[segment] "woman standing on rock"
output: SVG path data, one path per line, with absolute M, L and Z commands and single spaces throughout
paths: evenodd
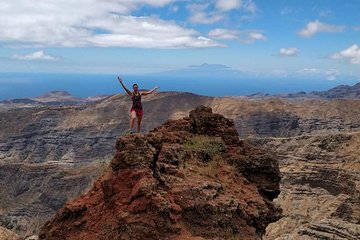
M 142 117 L 143 117 L 143 110 L 141 100 L 142 96 L 144 96 L 152 93 L 158 89 L 160 87 L 156 87 L 149 91 L 139 91 L 139 88 L 137 84 L 133 84 L 133 92 L 130 91 L 123 83 L 123 82 L 122 78 L 118 77 L 118 80 L 128 95 L 130 95 L 132 100 L 132 106 L 130 110 L 130 133 L 133 133 L 133 128 L 135 120 L 136 118 L 137 120 L 137 132 L 140 133 Z

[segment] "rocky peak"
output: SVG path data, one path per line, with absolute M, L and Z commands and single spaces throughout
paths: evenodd
M 235 128 L 234 123 L 232 120 L 226 118 L 222 115 L 213 113 L 211 108 L 203 106 L 201 106 L 190 112 L 189 116 L 190 118 L 191 132 L 195 134 L 202 134 L 215 137 L 221 137 L 225 144 L 230 145 L 239 145 L 239 139 L 238 134 Z
M 178 120 L 169 120 L 144 136 L 128 135 L 120 137 L 116 144 L 117 151 L 105 173 L 95 182 L 92 189 L 78 198 L 69 202 L 57 212 L 53 219 L 44 225 L 40 235 L 40 239 L 88 239 L 215 239 L 260 239 L 268 224 L 279 219 L 282 212 L 271 202 L 279 193 L 280 172 L 274 157 L 239 141 L 233 122 L 219 114 L 212 113 L 212 109 L 201 106 L 190 112 L 189 117 Z

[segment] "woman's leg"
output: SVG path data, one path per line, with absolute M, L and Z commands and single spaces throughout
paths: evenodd
M 137 132 L 140 133 L 141 127 L 142 115 L 137 115 Z
M 130 130 L 132 131 L 135 121 L 136 117 L 136 112 L 135 111 L 131 111 L 130 114 Z

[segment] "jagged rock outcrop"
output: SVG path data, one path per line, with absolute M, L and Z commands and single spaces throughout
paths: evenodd
M 200 107 L 190 112 L 189 118 L 168 121 L 144 136 L 128 135 L 119 138 L 116 145 L 117 152 L 112 160 L 109 168 L 94 184 L 92 189 L 80 197 L 67 203 L 41 230 L 40 239 L 77 239 L 186 239 L 259 239 L 264 234 L 266 226 L 280 218 L 282 211 L 271 202 L 279 193 L 280 172 L 274 157 L 239 141 L 233 122 L 221 115 L 212 113 L 210 108 Z

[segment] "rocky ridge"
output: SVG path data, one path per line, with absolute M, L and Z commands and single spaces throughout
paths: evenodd
M 259 99 L 274 98 L 274 97 L 281 98 L 297 100 L 312 99 L 325 99 L 329 100 L 338 99 L 359 99 L 360 97 L 360 83 L 357 83 L 351 86 L 349 85 L 340 85 L 324 91 L 314 91 L 307 93 L 303 91 L 293 93 L 279 94 L 272 95 L 260 92 L 249 95 L 247 97 Z
M 280 172 L 275 158 L 240 141 L 236 130 L 232 121 L 212 112 L 210 108 L 200 107 L 190 113 L 188 118 L 168 121 L 142 137 L 131 135 L 121 137 L 117 140 L 116 151 L 109 168 L 95 183 L 91 190 L 78 198 L 69 202 L 57 212 L 54 218 L 44 225 L 40 235 L 41 239 L 163 239 L 259 239 L 265 232 L 266 225 L 280 219 L 281 211 L 271 202 L 279 193 Z

